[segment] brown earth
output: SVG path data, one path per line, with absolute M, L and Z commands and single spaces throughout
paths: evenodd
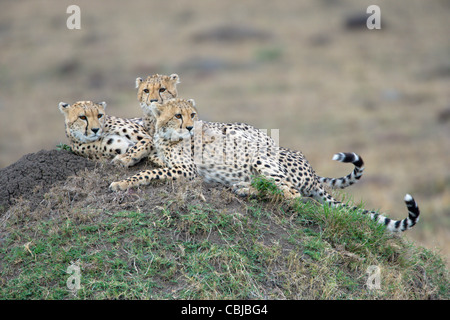
M 109 184 L 114 181 L 125 178 L 141 170 L 153 167 L 144 160 L 132 168 L 128 169 L 115 166 L 106 161 L 98 162 L 91 161 L 64 150 L 42 150 L 33 154 L 28 154 L 15 163 L 0 171 L 0 184 L 8 186 L 0 191 L 0 226 L 13 215 L 42 215 L 47 216 L 49 212 L 63 214 L 71 208 L 79 210 L 101 210 L 108 213 L 129 210 L 136 210 L 146 212 L 150 212 L 170 202 L 169 209 L 175 211 L 182 207 L 187 203 L 191 206 L 201 203 L 208 202 L 215 208 L 226 208 L 232 211 L 238 209 L 246 211 L 246 202 L 232 193 L 229 189 L 217 184 L 204 183 L 199 179 L 184 184 L 183 181 L 154 183 L 150 186 L 139 189 L 131 189 L 125 192 L 116 193 L 109 190 Z
M 31 210 L 34 210 L 38 204 L 42 201 L 45 194 L 59 181 L 64 181 L 70 176 L 76 175 L 80 171 L 86 169 L 91 170 L 96 166 L 93 162 L 81 157 L 74 155 L 67 151 L 60 151 L 54 150 L 50 151 L 42 150 L 38 152 L 26 155 L 13 164 L 5 168 L 0 170 L 0 185 L 3 186 L 0 190 L 0 206 L 4 211 L 18 199 L 26 199 L 29 203 Z

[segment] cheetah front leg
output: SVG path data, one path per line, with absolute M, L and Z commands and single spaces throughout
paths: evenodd
M 154 158 L 150 158 L 149 155 L 154 152 L 153 140 L 150 138 L 143 138 L 138 142 L 134 145 L 129 148 L 126 152 L 122 154 L 118 154 L 112 161 L 113 163 L 121 165 L 125 167 L 130 167 L 134 165 L 143 159 L 143 158 L 148 157 L 152 162 L 156 162 Z M 160 165 L 162 163 L 158 161 L 156 164 Z
M 114 191 L 125 190 L 132 187 L 138 187 L 142 185 L 147 185 L 151 183 L 151 181 L 158 180 L 176 180 L 182 178 L 193 179 L 196 175 L 195 165 L 184 165 L 182 166 L 175 166 L 171 168 L 166 167 L 157 169 L 149 170 L 145 170 L 138 173 L 126 179 L 120 181 L 114 182 L 110 184 L 109 188 Z

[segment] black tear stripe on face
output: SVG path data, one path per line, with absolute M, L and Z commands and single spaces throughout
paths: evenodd
M 89 122 L 87 116 L 85 122 L 86 120 L 85 135 L 85 136 L 89 136 L 88 135 Z

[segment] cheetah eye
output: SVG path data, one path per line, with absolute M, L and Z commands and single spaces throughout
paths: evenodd
M 191 113 L 191 118 L 194 118 L 196 114 L 197 113 Z
M 78 117 L 82 120 L 87 120 L 87 117 L 84 115 L 82 115 Z
M 161 93 L 166 91 L 166 88 L 160 88 L 159 91 Z
M 182 115 L 180 114 L 175 114 L 175 118 L 177 119 L 181 119 L 182 117 Z
M 145 93 L 149 93 L 149 88 L 148 90 L 147 88 L 142 91 Z
M 98 119 L 101 119 L 103 116 L 103 114 L 98 114 Z

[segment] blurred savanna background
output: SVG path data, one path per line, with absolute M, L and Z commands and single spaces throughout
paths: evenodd
M 407 214 L 403 201 L 405 193 L 413 194 L 423 212 L 419 224 L 403 235 L 429 248 L 438 248 L 450 260 L 450 2 L 445 0 L 349 1 L 342 0 L 296 1 L 247 0 L 243 1 L 166 0 L 136 1 L 61 1 L 23 0 L 18 1 L 0 1 L 0 169 L 8 166 L 25 154 L 55 148 L 57 144 L 67 142 L 64 132 L 64 119 L 57 107 L 60 101 L 72 103 L 78 100 L 106 101 L 108 114 L 126 117 L 141 116 L 136 98 L 135 79 L 156 73 L 163 74 L 179 73 L 179 97 L 195 99 L 201 118 L 212 121 L 245 122 L 264 129 L 279 129 L 279 141 L 281 145 L 302 151 L 319 175 L 336 177 L 349 173 L 353 167 L 330 161 L 335 152 L 352 151 L 361 154 L 367 167 L 359 184 L 338 193 L 338 197 L 364 203 L 366 209 L 378 209 L 392 218 L 403 219 Z M 369 30 L 366 25 L 369 5 L 378 5 L 381 10 L 381 29 Z M 66 23 L 71 14 L 65 11 L 74 3 L 81 9 L 81 30 L 69 30 Z

